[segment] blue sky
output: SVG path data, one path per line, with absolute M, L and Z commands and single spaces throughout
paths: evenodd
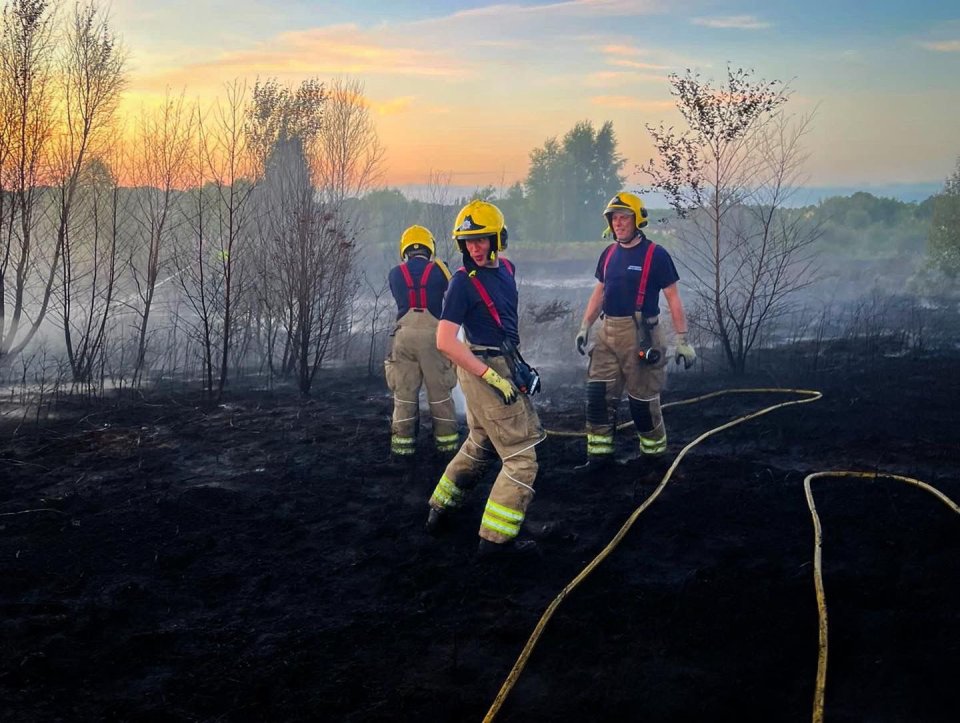
M 707 78 L 722 80 L 727 64 L 754 69 L 758 77 L 789 81 L 794 94 L 787 108 L 798 114 L 816 112 L 807 142 L 809 184 L 819 186 L 873 186 L 942 182 L 955 166 L 960 149 L 960 2 L 753 2 L 625 0 L 562 0 L 554 2 L 439 2 L 435 0 L 354 3 L 233 0 L 229 2 L 113 0 L 112 19 L 132 55 L 129 110 L 160 96 L 167 88 L 208 99 L 222 93 L 224 84 L 238 78 L 275 77 L 283 82 L 343 76 L 362 80 L 387 152 L 386 182 L 395 185 L 422 183 L 431 171 L 452 172 L 455 184 L 508 184 L 525 176 L 529 152 L 581 120 L 613 121 L 629 169 L 650 157 L 651 145 L 644 124 L 677 123 L 666 75 L 692 67 Z

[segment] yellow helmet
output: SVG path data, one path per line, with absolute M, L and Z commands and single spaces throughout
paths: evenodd
M 612 222 L 612 214 L 616 211 L 624 211 L 633 213 L 636 221 L 636 227 L 638 231 L 648 225 L 648 213 L 641 199 L 633 193 L 622 191 L 613 197 L 608 203 L 603 213 L 607 221 L 611 234 L 613 231 Z
M 413 225 L 408 228 L 402 233 L 399 246 L 399 250 L 401 259 L 405 259 L 412 246 L 423 246 L 429 253 L 431 259 L 435 253 L 435 242 L 431 232 L 425 227 L 418 225 Z
M 495 243 L 491 245 L 491 257 L 495 255 L 507 247 L 508 232 L 503 215 L 498 207 L 486 201 L 474 200 L 462 208 L 457 216 L 452 235 L 462 253 L 466 252 L 465 241 L 471 238 L 480 238 L 488 236 L 495 237 Z

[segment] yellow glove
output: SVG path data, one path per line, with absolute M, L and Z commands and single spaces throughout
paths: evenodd
M 583 325 L 579 330 L 575 340 L 576 348 L 580 355 L 585 355 L 585 348 L 588 339 L 589 327 Z
M 688 369 L 692 366 L 696 359 L 696 352 L 692 346 L 686 342 L 686 333 L 677 334 L 675 356 L 675 362 L 678 366 L 683 359 L 684 368 Z
M 481 377 L 485 382 L 496 390 L 502 397 L 507 406 L 517 401 L 518 391 L 514 384 L 509 380 L 502 377 L 492 368 L 488 367 Z

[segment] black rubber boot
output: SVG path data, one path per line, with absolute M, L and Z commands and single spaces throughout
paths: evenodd
M 436 536 L 441 533 L 446 524 L 446 517 L 445 513 L 431 506 L 425 526 L 425 531 L 432 536 Z
M 530 539 L 514 540 L 503 543 L 495 543 L 481 538 L 478 544 L 477 553 L 477 558 L 481 560 L 494 560 L 539 554 L 539 548 L 536 542 Z

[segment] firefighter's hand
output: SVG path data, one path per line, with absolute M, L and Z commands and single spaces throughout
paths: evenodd
M 685 369 L 689 369 L 696 360 L 696 353 L 692 345 L 688 344 L 686 338 L 686 334 L 678 334 L 676 339 L 675 362 L 678 365 L 683 361 Z
M 509 405 L 517 401 L 518 391 L 514 384 L 508 379 L 502 378 L 493 368 L 488 367 L 481 377 L 485 382 L 496 390 L 501 396 L 505 404 Z
M 585 355 L 585 348 L 588 338 L 589 328 L 585 326 L 581 326 L 575 339 L 576 349 L 580 355 Z

